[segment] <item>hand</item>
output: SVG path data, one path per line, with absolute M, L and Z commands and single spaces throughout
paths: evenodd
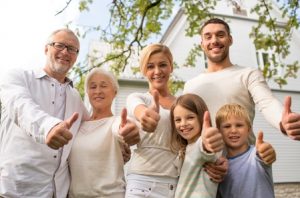
M 222 135 L 217 128 L 213 127 L 211 127 L 210 116 L 208 111 L 207 111 L 204 113 L 202 131 L 203 131 L 202 138 L 203 146 L 205 150 L 209 152 L 214 153 L 218 152 L 222 150 L 224 145 Z
M 139 131 L 139 129 L 135 123 L 127 119 L 127 112 L 126 108 L 123 108 L 121 114 L 121 122 L 119 130 L 119 136 L 123 139 L 126 144 L 131 145 L 137 144 L 140 140 Z
M 218 183 L 222 182 L 226 175 L 227 175 L 228 167 L 228 161 L 225 157 L 221 157 L 214 163 L 210 163 L 212 162 L 206 163 L 204 165 L 204 169 L 207 173 L 212 181 Z
M 52 128 L 48 134 L 46 138 L 46 144 L 51 148 L 56 150 L 65 145 L 72 139 L 72 134 L 69 130 L 72 126 L 74 122 L 78 119 L 78 113 L 74 113 L 70 118 L 66 120 L 61 122 Z
M 154 132 L 157 126 L 160 119 L 159 110 L 159 96 L 157 91 L 155 89 L 152 94 L 153 95 L 153 99 L 152 103 L 143 113 L 140 119 L 141 126 L 144 131 L 150 132 Z
M 129 161 L 131 157 L 131 153 L 130 146 L 126 145 L 128 144 L 123 144 L 123 148 L 121 149 L 123 158 L 124 164 L 128 162 Z
M 264 142 L 263 137 L 263 133 L 261 130 L 258 134 L 256 141 L 256 149 L 259 156 L 266 165 L 270 165 L 274 162 L 276 161 L 276 153 L 274 149 L 270 143 Z
M 284 104 L 284 108 L 281 121 L 282 127 L 284 131 L 283 132 L 287 134 L 290 138 L 296 140 L 300 140 L 300 114 L 292 112 L 291 109 L 291 97 L 289 96 L 288 95 L 285 99 Z

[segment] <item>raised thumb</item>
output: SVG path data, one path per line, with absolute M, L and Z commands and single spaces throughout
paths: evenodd
M 66 120 L 65 121 L 66 124 L 68 129 L 70 129 L 75 121 L 78 119 L 79 115 L 77 112 L 74 112 L 73 115 Z
M 203 118 L 203 127 L 202 125 L 203 129 L 207 129 L 207 128 L 211 127 L 211 122 L 210 115 L 208 111 L 205 111 Z
M 284 102 L 284 106 L 283 115 L 287 115 L 287 114 L 291 113 L 291 96 L 286 96 Z
M 264 143 L 263 138 L 263 132 L 261 131 L 259 131 L 256 139 L 256 147 L 257 147 L 262 144 Z
M 126 125 L 127 121 L 127 109 L 125 108 L 123 108 L 121 114 L 121 127 L 124 127 Z
M 159 112 L 159 94 L 157 90 L 153 90 L 152 92 L 153 100 L 150 108 L 157 112 L 158 114 Z

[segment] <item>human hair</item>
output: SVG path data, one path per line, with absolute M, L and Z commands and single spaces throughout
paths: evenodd
M 58 29 L 52 32 L 48 37 L 46 43 L 46 45 L 52 42 L 53 42 L 53 38 L 56 34 L 60 32 L 64 32 L 66 33 L 74 36 L 74 39 L 75 37 L 78 43 L 78 45 L 79 43 L 80 45 L 79 40 L 75 33 L 71 30 L 67 28 L 60 28 L 62 29 Z
M 119 89 L 119 85 L 117 80 L 115 76 L 110 72 L 101 68 L 93 68 L 87 75 L 85 80 L 85 84 L 84 89 L 85 87 L 85 92 L 86 94 L 88 89 L 88 85 L 89 83 L 91 78 L 96 74 L 102 74 L 108 77 L 109 77 L 110 81 L 112 84 L 116 92 L 117 95 Z
M 244 119 L 250 130 L 251 128 L 251 123 L 248 111 L 243 107 L 241 105 L 234 103 L 230 103 L 232 104 L 227 104 L 223 106 L 217 111 L 216 116 L 216 127 L 220 129 L 221 124 L 225 121 L 229 119 L 230 117 L 235 116 Z
M 199 30 L 200 35 L 202 35 L 202 32 L 204 28 L 205 27 L 210 24 L 220 24 L 224 25 L 225 28 L 229 36 L 230 34 L 230 28 L 228 24 L 228 23 L 221 19 L 217 18 L 212 18 L 210 19 L 205 22 L 204 23 Z
M 147 70 L 147 64 L 149 60 L 151 55 L 158 53 L 164 53 L 169 61 L 172 68 L 173 66 L 173 58 L 172 54 L 170 50 L 167 46 L 164 45 L 159 43 L 154 43 L 156 44 L 151 44 L 147 46 L 144 48 L 143 49 L 140 56 L 140 70 L 143 75 L 145 75 Z
M 178 97 L 171 107 L 170 112 L 171 125 L 172 129 L 171 142 L 171 151 L 175 153 L 179 153 L 179 157 L 184 158 L 185 150 L 188 143 L 187 140 L 180 136 L 176 129 L 174 119 L 174 111 L 175 107 L 180 106 L 196 114 L 200 127 L 202 127 L 203 124 L 203 120 L 205 111 L 209 111 L 206 104 L 202 98 L 195 94 L 185 94 Z M 201 133 L 202 129 L 203 128 L 201 128 L 199 133 Z

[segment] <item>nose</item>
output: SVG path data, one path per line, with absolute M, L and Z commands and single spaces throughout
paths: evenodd
M 161 72 L 161 70 L 159 66 L 155 66 L 154 71 L 156 74 Z
M 215 44 L 216 43 L 218 43 L 218 37 L 215 35 L 213 35 L 211 39 L 211 42 Z
M 184 119 L 182 119 L 180 123 L 180 126 L 186 126 L 186 120 Z
M 66 54 L 67 52 L 68 54 L 68 50 L 66 46 L 65 46 L 63 50 L 61 50 L 61 52 Z

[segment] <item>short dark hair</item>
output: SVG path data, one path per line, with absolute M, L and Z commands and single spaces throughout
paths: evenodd
M 230 35 L 230 28 L 228 24 L 228 22 L 227 24 L 224 20 L 217 18 L 212 18 L 208 20 L 201 26 L 201 27 L 199 31 L 200 35 L 201 35 L 204 28 L 206 26 L 209 24 L 220 24 L 224 25 L 225 29 L 226 29 L 228 34 Z

